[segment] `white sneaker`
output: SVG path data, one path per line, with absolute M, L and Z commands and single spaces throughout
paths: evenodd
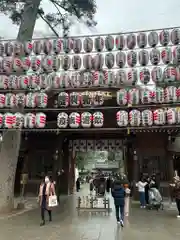
M 118 226 L 120 223 L 120 221 L 117 221 Z
M 124 223 L 122 219 L 120 222 L 120 223 L 122 227 L 124 227 Z
M 180 215 L 177 215 L 177 218 L 180 218 Z

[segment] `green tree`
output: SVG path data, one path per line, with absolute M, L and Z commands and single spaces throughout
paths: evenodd
M 81 21 L 89 27 L 95 26 L 94 15 L 96 11 L 96 5 L 94 0 L 46 0 L 53 4 L 57 12 L 49 13 L 45 13 L 42 0 L 0 0 L 0 12 L 10 17 L 13 23 L 19 26 L 19 30 L 17 40 L 23 42 L 32 39 L 33 34 L 35 25 L 37 19 L 40 18 L 47 23 L 49 27 L 55 35 L 55 36 L 60 37 L 57 30 L 60 25 L 64 31 L 64 35 L 67 33 L 72 24 L 72 16 L 75 21 Z M 19 151 L 21 140 L 21 130 L 6 130 L 3 134 L 3 140 L 1 144 L 0 161 L 1 172 L 0 175 L 0 211 L 9 210 L 13 207 L 14 191 L 14 182 L 17 163 Z

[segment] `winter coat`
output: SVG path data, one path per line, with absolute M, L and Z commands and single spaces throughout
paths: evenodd
M 114 184 L 113 188 L 111 190 L 112 196 L 114 199 L 114 204 L 117 205 L 121 206 L 124 205 L 125 201 L 125 190 L 123 186 L 119 184 Z
M 46 193 L 45 191 L 46 197 L 46 209 L 50 210 L 52 209 L 48 207 L 49 197 L 49 196 L 54 195 L 55 195 L 55 188 L 53 183 L 49 182 L 46 187 Z M 43 182 L 40 186 L 39 191 L 39 200 L 40 206 L 42 206 L 43 196 L 43 190 L 44 184 Z

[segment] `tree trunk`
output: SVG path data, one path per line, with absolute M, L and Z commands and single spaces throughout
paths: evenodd
M 1 144 L 0 161 L 1 172 L 0 173 L 0 211 L 10 211 L 14 206 L 13 199 L 14 201 L 14 186 L 16 169 L 21 140 L 21 130 L 6 130 L 4 134 L 3 141 Z M 32 39 L 34 29 L 41 0 L 27 0 L 24 7 L 24 12 L 22 16 L 22 20 L 17 38 L 21 42 L 27 41 Z

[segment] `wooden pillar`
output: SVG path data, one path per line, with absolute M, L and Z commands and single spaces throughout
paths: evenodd
M 137 190 L 136 183 L 138 182 L 139 178 L 139 165 L 137 153 L 138 152 L 134 151 L 133 158 L 133 195 L 134 199 L 138 200 L 137 199 L 139 198 Z

